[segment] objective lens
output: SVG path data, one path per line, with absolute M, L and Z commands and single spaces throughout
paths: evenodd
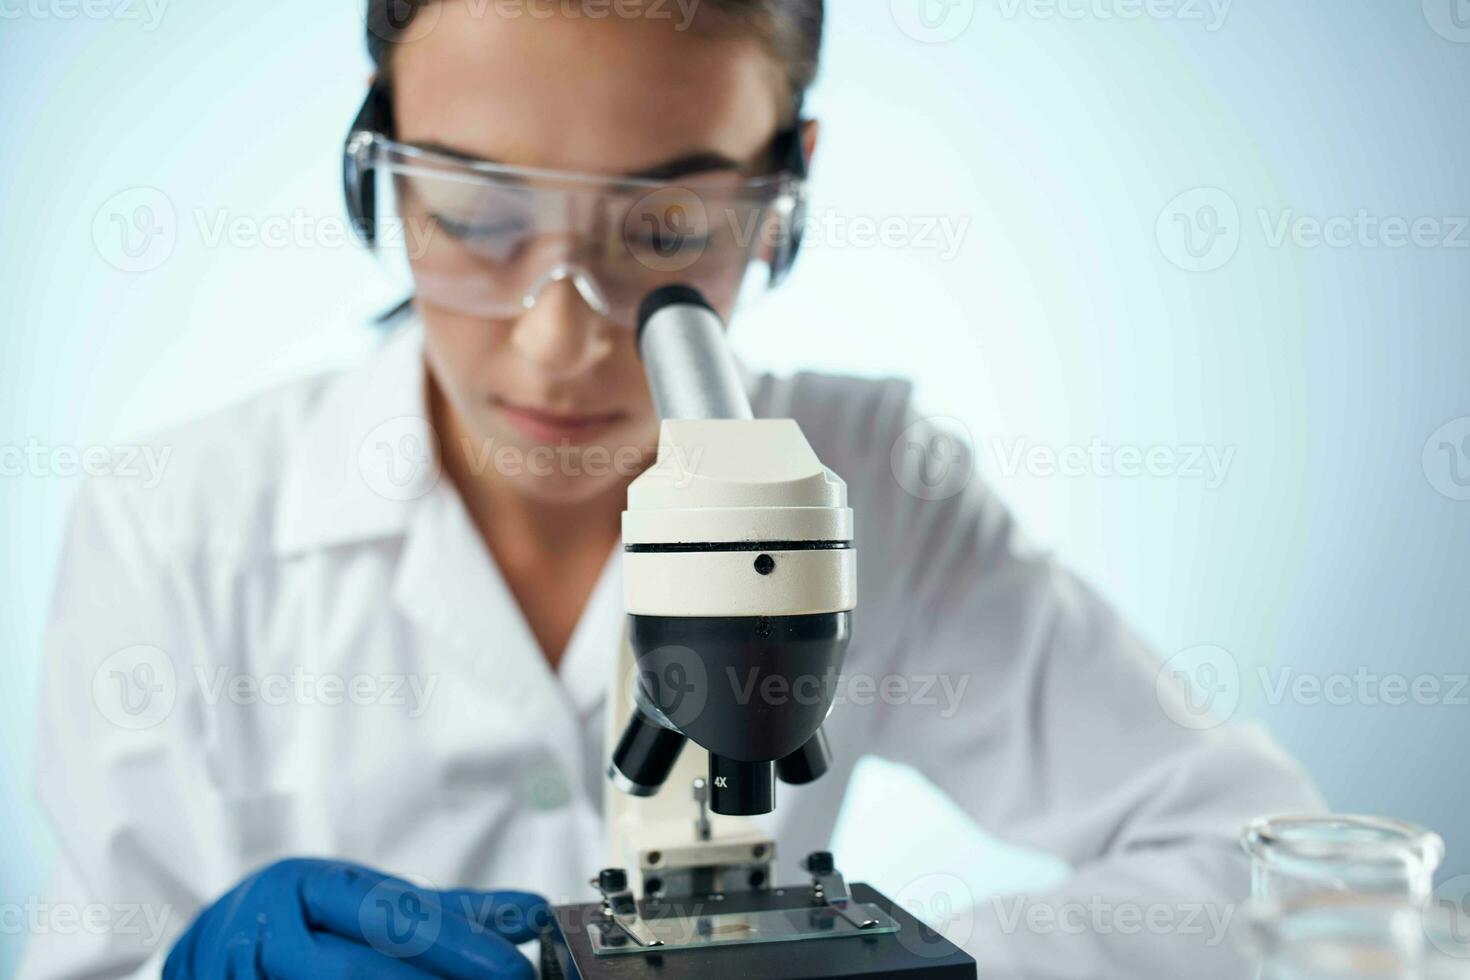
M 751 816 L 773 812 L 775 805 L 775 768 L 773 762 L 740 762 L 711 753 L 709 759 L 710 808 L 716 813 L 726 815 Z
M 640 709 L 633 714 L 614 752 L 607 776 L 621 789 L 633 796 L 653 796 L 669 776 L 687 740 L 684 735 L 656 723 Z

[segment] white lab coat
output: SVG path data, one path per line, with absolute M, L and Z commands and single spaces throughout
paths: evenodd
M 97 480 L 83 490 L 71 520 L 49 629 L 37 788 L 60 845 L 48 902 L 112 908 L 112 930 L 40 931 L 28 945 L 25 978 L 156 975 L 170 945 L 196 912 L 253 870 L 281 856 L 337 856 L 445 886 L 516 887 L 581 901 L 602 858 L 603 701 L 622 622 L 620 562 L 610 559 L 558 670 L 551 671 L 456 493 L 419 450 L 427 445 L 421 337 L 409 328 L 357 370 L 290 385 L 158 439 L 169 458 L 163 481 Z M 832 773 L 808 788 L 784 788 L 771 824 L 785 860 L 781 878 L 795 879 L 797 858 L 827 844 L 856 756 L 866 752 L 918 767 L 991 833 L 1057 854 L 1078 868 L 1066 896 L 1232 900 L 1247 892 L 1246 863 L 1234 841 L 1241 824 L 1260 812 L 1316 808 L 1312 787 L 1260 732 L 1242 726 L 1201 732 L 1173 723 L 1156 698 L 1157 663 L 1100 599 L 1047 555 L 1028 548 L 1007 512 L 976 475 L 962 493 L 932 501 L 909 491 L 917 474 L 895 471 L 894 443 L 916 419 L 905 383 L 808 375 L 750 378 L 757 415 L 795 417 L 822 460 L 847 481 L 856 518 L 860 593 L 849 675 L 968 678 L 961 709 L 854 697 L 828 720 L 837 758 Z M 1052 976 L 1154 975 L 1148 943 L 1008 925 L 985 903 L 967 942 L 989 977 L 1022 967 Z

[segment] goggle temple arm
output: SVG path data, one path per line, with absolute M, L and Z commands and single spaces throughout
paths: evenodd
M 374 248 L 377 237 L 376 230 L 377 206 L 374 183 L 368 171 L 370 167 L 364 160 L 366 147 L 374 136 L 391 134 L 394 128 L 391 99 L 385 86 L 375 78 L 370 87 L 363 105 L 349 130 L 344 146 L 343 165 L 344 193 L 351 226 L 354 232 L 369 249 Z

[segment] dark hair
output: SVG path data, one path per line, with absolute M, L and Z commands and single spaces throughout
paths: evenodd
M 710 15 L 754 34 L 785 69 L 793 98 L 799 101 L 816 78 L 825 24 L 825 0 L 697 0 L 697 16 Z M 381 77 L 388 71 L 390 47 L 407 31 L 419 9 L 444 0 L 367 0 L 366 24 L 368 50 Z

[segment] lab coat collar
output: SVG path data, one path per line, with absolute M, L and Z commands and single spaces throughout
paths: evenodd
M 476 648 L 475 636 L 498 635 L 522 655 L 513 674 L 546 696 L 552 676 L 499 571 L 482 545 L 455 491 L 442 478 L 435 436 L 429 420 L 422 329 L 415 324 L 401 329 L 370 361 L 330 383 L 287 458 L 274 532 L 275 552 L 283 558 L 320 549 L 397 538 L 405 539 L 393 598 L 399 606 L 465 648 Z M 618 636 L 622 611 L 620 546 L 611 556 L 563 656 L 560 674 L 566 693 L 584 715 L 601 706 L 612 664 L 605 646 Z M 457 568 L 464 574 L 444 575 L 445 567 Z M 520 689 L 517 694 L 530 698 L 532 690 Z
M 435 487 L 441 477 L 435 438 L 428 416 L 421 330 L 416 325 L 402 329 L 368 362 L 328 383 L 286 459 L 274 529 L 275 553 L 286 556 L 312 550 L 402 535 L 420 501 Z

